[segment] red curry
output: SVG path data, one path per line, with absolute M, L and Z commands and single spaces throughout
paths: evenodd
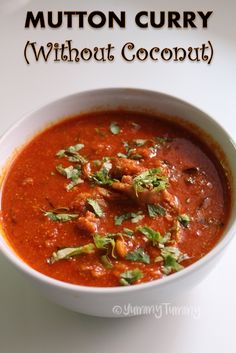
M 174 123 L 143 114 L 123 111 L 98 112 L 80 116 L 60 122 L 41 133 L 25 146 L 12 163 L 3 185 L 1 205 L 3 226 L 7 238 L 18 255 L 34 269 L 59 280 L 87 286 L 111 286 L 128 285 L 155 280 L 179 271 L 195 262 L 209 252 L 219 240 L 226 224 L 230 208 L 230 187 L 226 172 L 211 150 L 191 131 Z

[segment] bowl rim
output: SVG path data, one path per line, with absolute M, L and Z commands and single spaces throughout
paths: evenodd
M 47 285 L 75 292 L 104 294 L 136 292 L 165 286 L 191 275 L 192 272 L 196 272 L 208 262 L 214 259 L 226 246 L 232 239 L 236 231 L 236 217 L 230 227 L 222 236 L 218 243 L 206 254 L 194 263 L 178 272 L 162 278 L 147 282 L 128 286 L 107 287 L 93 286 L 86 286 L 62 281 L 48 276 L 36 270 L 26 263 L 15 251 L 6 238 L 2 229 L 0 229 L 0 251 L 16 268 L 32 278 Z M 219 128 L 229 141 L 236 153 L 236 145 L 233 139 L 221 124 L 204 111 L 196 106 L 188 102 L 173 95 L 154 90 L 150 90 L 145 88 L 119 87 L 107 87 L 103 88 L 91 89 L 80 91 L 60 97 L 40 105 L 24 114 L 21 118 L 11 125 L 0 138 L 0 145 L 4 142 L 13 131 L 32 115 L 43 109 L 47 109 L 56 104 L 71 99 L 75 99 L 76 97 L 91 94 L 112 92 L 115 93 L 143 93 L 154 96 L 157 95 L 164 98 L 171 99 L 175 103 L 180 103 L 193 109 L 204 115 L 209 122 Z M 232 219 L 233 204 L 235 200 L 232 201 L 230 219 Z M 56 124 L 59 120 L 53 119 L 51 122 Z M 48 127 L 46 125 L 41 131 Z M 0 186 L 0 191 L 2 186 L 2 180 Z

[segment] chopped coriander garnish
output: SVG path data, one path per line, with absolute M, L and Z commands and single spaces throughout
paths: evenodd
M 136 148 L 132 148 L 129 143 L 130 142 L 124 141 L 123 140 L 123 144 L 126 151 L 126 154 L 120 153 L 116 154 L 119 156 L 117 157 L 125 156 L 122 158 L 128 158 L 136 160 L 138 160 L 142 158 L 143 158 L 140 154 L 136 153 Z
M 68 148 L 60 150 L 56 153 L 56 156 L 60 158 L 65 157 L 67 157 L 69 161 L 74 162 L 79 162 L 82 164 L 86 163 L 87 160 L 82 156 L 78 153 L 79 150 L 83 148 L 84 148 L 84 144 L 77 144 L 73 146 L 69 146 Z
M 137 147 L 140 147 L 144 145 L 147 141 L 146 139 L 138 139 L 134 140 L 134 142 Z
M 155 245 L 164 244 L 170 239 L 171 235 L 168 231 L 163 237 L 159 231 L 156 231 L 151 228 L 147 226 L 140 226 L 136 228 L 138 229 L 142 234 L 146 236 L 148 240 L 149 240 L 153 243 L 154 247 Z
M 68 154 L 72 154 L 79 151 L 80 149 L 84 148 L 84 144 L 77 144 L 73 146 L 69 146 L 68 148 L 60 150 L 56 153 L 56 156 L 62 158 L 60 157 L 64 157 L 68 155 Z
M 75 186 L 79 184 L 85 182 L 80 178 L 81 174 L 81 169 L 80 165 L 74 166 L 70 166 L 66 168 L 65 168 L 61 165 L 59 165 L 55 167 L 57 171 L 68 179 L 71 179 L 71 181 L 66 187 L 67 190 L 69 190 L 73 188 Z
M 123 214 L 119 216 L 115 216 L 114 221 L 115 225 L 120 225 L 124 222 L 122 221 L 128 220 L 130 219 L 132 223 L 137 223 L 144 218 L 144 214 L 143 216 L 142 211 L 138 211 L 137 213 L 131 212 L 124 214 Z
M 123 233 L 127 236 L 132 236 L 134 233 L 134 231 L 128 228 L 123 228 Z
M 119 158 L 127 158 L 127 155 L 120 152 L 118 152 L 117 155 Z
M 57 261 L 64 259 L 68 259 L 74 256 L 77 256 L 81 254 L 90 254 L 94 252 L 95 248 L 94 244 L 93 243 L 89 243 L 89 244 L 77 247 L 68 247 L 60 249 L 52 254 L 52 256 L 49 260 L 48 258 L 48 263 L 52 264 L 56 262 Z
M 162 270 L 165 274 L 168 274 L 173 271 L 177 271 L 176 272 L 184 268 L 183 267 L 180 263 L 182 261 L 188 258 L 188 256 L 187 254 L 183 254 L 177 247 L 163 247 L 165 248 L 161 249 L 161 256 L 163 257 L 164 263 Z
M 103 217 L 104 215 L 103 211 L 97 201 L 93 199 L 89 198 L 87 200 L 88 204 L 92 207 L 93 211 L 95 214 L 96 215 L 99 217 Z
M 145 253 L 144 249 L 140 248 L 137 249 L 131 252 L 128 252 L 124 259 L 137 262 L 143 262 L 141 263 L 149 264 L 150 262 L 150 258 L 148 254 L 146 253 Z
M 186 229 L 188 226 L 190 221 L 190 217 L 186 214 L 181 214 L 183 215 L 179 215 L 177 218 L 177 219 L 181 225 L 183 225 Z
M 55 221 L 62 222 L 66 222 L 72 220 L 76 218 L 78 218 L 78 214 L 61 213 L 58 213 L 50 211 L 46 211 L 45 213 L 44 211 L 44 216 L 49 218 L 50 220 Z
M 99 160 L 93 160 L 93 164 L 96 166 L 99 166 L 103 163 Z
M 115 253 L 114 255 L 115 246 L 115 242 L 114 237 L 115 237 L 118 235 L 116 234 L 109 233 L 105 235 L 101 235 L 96 233 L 96 234 L 93 235 L 93 238 L 96 248 L 106 250 L 108 250 L 109 245 L 111 245 L 112 249 L 112 257 L 116 258 Z
M 164 190 L 167 186 L 168 182 L 168 178 L 165 176 L 160 175 L 161 171 L 161 168 L 153 168 L 142 172 L 133 179 L 133 186 L 137 194 L 146 190 L 146 189 L 151 190 L 158 192 Z
M 113 266 L 112 262 L 111 261 L 107 255 L 102 255 L 100 259 L 101 259 L 101 261 L 105 268 L 111 269 Z
M 151 218 L 155 218 L 157 216 L 165 216 L 166 214 L 166 209 L 158 204 L 157 205 L 153 204 L 148 204 L 147 206 L 149 215 Z
M 133 155 L 129 157 L 134 160 L 139 160 L 143 158 L 143 156 L 139 154 L 133 154 Z
M 175 139 L 174 138 L 168 137 L 156 137 L 156 140 L 160 143 L 165 144 L 167 142 L 171 142 Z
M 120 284 L 124 286 L 126 286 L 132 284 L 137 281 L 143 277 L 143 272 L 139 269 L 137 268 L 133 270 L 129 270 L 120 274 Z
M 112 134 L 116 135 L 120 133 L 120 128 L 117 122 L 111 122 L 110 126 L 110 130 Z
M 90 178 L 91 180 L 97 184 L 102 185 L 110 185 L 113 183 L 114 179 L 110 178 L 109 173 L 110 169 L 112 168 L 112 164 L 111 164 L 110 160 L 106 160 L 103 164 L 100 170 L 94 173 Z

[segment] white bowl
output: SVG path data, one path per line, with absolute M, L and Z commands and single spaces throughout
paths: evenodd
M 111 89 L 109 88 L 83 92 L 60 99 L 30 113 L 12 127 L 0 140 L 0 168 L 4 170 L 5 165 L 17 147 L 19 147 L 45 127 L 63 117 L 74 115 L 79 113 L 101 109 L 115 109 L 119 107 L 134 110 L 145 110 L 180 117 L 196 125 L 212 137 L 220 146 L 227 157 L 233 178 L 233 204 L 230 219 L 223 236 L 217 245 L 210 252 L 197 262 L 179 272 L 165 278 L 142 284 L 125 287 L 105 288 L 89 287 L 65 283 L 46 276 L 36 271 L 23 262 L 9 245 L 3 234 L 0 237 L 0 248 L 2 252 L 15 267 L 21 271 L 46 297 L 59 304 L 74 311 L 97 316 L 108 317 L 127 316 L 125 309 L 127 305 L 140 308 L 165 303 L 175 296 L 197 284 L 217 263 L 225 248 L 236 232 L 236 209 L 235 205 L 236 175 L 236 151 L 235 146 L 231 139 L 221 126 L 206 114 L 197 108 L 185 102 L 165 94 L 141 89 L 117 88 Z M 130 311 L 129 315 L 136 314 Z

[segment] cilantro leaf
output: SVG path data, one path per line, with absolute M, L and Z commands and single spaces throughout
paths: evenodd
M 123 228 L 123 231 L 124 235 L 132 237 L 131 236 L 133 235 L 134 231 L 128 228 Z
M 180 263 L 182 261 L 188 258 L 188 256 L 187 254 L 183 254 L 177 247 L 165 247 L 161 249 L 161 256 L 163 257 L 164 263 L 162 270 L 165 274 L 168 274 L 173 271 L 177 272 L 178 271 L 184 268 L 183 267 Z
M 143 262 L 141 263 L 149 264 L 150 262 L 150 258 L 148 254 L 146 253 L 145 253 L 144 249 L 140 248 L 137 249 L 131 252 L 128 252 L 124 259 L 137 262 Z
M 112 262 L 111 261 L 107 255 L 102 255 L 100 259 L 101 259 L 101 261 L 105 268 L 111 269 L 113 266 Z
M 74 162 L 79 162 L 82 164 L 86 163 L 87 161 L 84 157 L 79 154 L 78 151 L 83 148 L 84 148 L 84 144 L 77 144 L 73 146 L 69 146 L 68 148 L 60 150 L 56 153 L 56 156 L 60 158 L 65 157 L 67 157 L 69 161 Z
M 136 268 L 137 269 L 129 270 L 120 274 L 120 284 L 124 286 L 130 285 L 131 284 L 137 281 L 143 277 L 143 273 L 140 269 Z
M 132 223 L 137 223 L 144 218 L 144 214 L 143 216 L 142 211 L 140 211 L 136 213 L 132 212 L 120 215 L 121 216 L 115 216 L 114 221 L 115 225 L 120 225 L 124 222 L 122 221 L 128 220 L 130 219 Z
M 50 220 L 55 221 L 61 222 L 65 222 L 69 221 L 78 217 L 78 214 L 59 213 L 54 212 L 50 211 L 46 211 L 45 213 L 44 211 L 44 216 L 49 218 Z
M 188 226 L 190 221 L 190 217 L 186 214 L 181 214 L 183 215 L 179 215 L 177 218 L 177 219 L 181 225 L 183 225 L 186 229 Z
M 148 141 L 145 139 L 138 139 L 134 140 L 134 142 L 137 147 L 142 147 L 140 146 L 146 145 L 144 144 Z
M 166 214 L 166 209 L 158 204 L 157 205 L 153 204 L 148 204 L 147 206 L 149 215 L 151 218 L 155 218 L 157 216 L 162 215 L 160 216 L 165 216 Z
M 118 151 L 117 156 L 120 158 L 127 158 L 128 156 L 126 154 L 119 152 Z
M 68 247 L 60 249 L 57 251 L 53 252 L 52 257 L 48 259 L 48 263 L 52 264 L 60 260 L 64 259 L 68 259 L 74 256 L 77 256 L 81 254 L 90 254 L 94 252 L 95 248 L 94 244 L 93 243 L 89 243 L 89 244 L 77 247 Z
M 90 198 L 88 198 L 87 201 L 88 203 L 92 208 L 96 216 L 97 215 L 99 217 L 103 217 L 104 215 L 102 208 L 100 206 L 97 201 Z
M 63 167 L 62 165 L 58 165 L 57 167 L 56 165 L 56 170 L 62 175 L 71 180 L 71 181 L 66 187 L 67 190 L 70 190 L 75 186 L 79 184 L 85 182 L 80 178 L 81 174 L 81 169 L 80 165 L 75 166 Z
M 151 190 L 158 192 L 164 190 L 167 186 L 168 182 L 168 178 L 165 176 L 160 175 L 161 171 L 161 168 L 153 168 L 140 173 L 135 177 L 133 179 L 133 186 L 135 190 L 136 193 L 145 191 L 146 189 Z
M 103 164 L 100 170 L 96 172 L 91 176 L 90 177 L 91 180 L 97 184 L 102 185 L 110 185 L 113 183 L 114 179 L 110 178 L 109 173 L 112 167 L 110 160 L 106 160 Z
M 168 142 L 172 142 L 174 139 L 175 138 L 167 137 L 156 137 L 156 139 L 159 143 L 164 144 Z
M 120 128 L 117 122 L 111 122 L 110 126 L 110 130 L 112 134 L 116 135 L 120 133 Z
M 115 247 L 115 242 L 114 237 L 118 236 L 117 235 L 117 234 L 108 233 L 105 235 L 101 235 L 97 233 L 93 235 L 93 238 L 96 248 L 100 249 L 107 250 L 109 249 L 109 245 L 111 246 L 112 250 L 112 257 L 116 258 L 115 253 L 114 255 Z
M 166 233 L 163 237 L 159 231 L 156 231 L 151 228 L 147 226 L 140 226 L 136 228 L 149 239 L 153 244 L 155 247 L 155 245 L 164 244 L 168 241 L 169 241 L 171 235 L 170 233 Z

